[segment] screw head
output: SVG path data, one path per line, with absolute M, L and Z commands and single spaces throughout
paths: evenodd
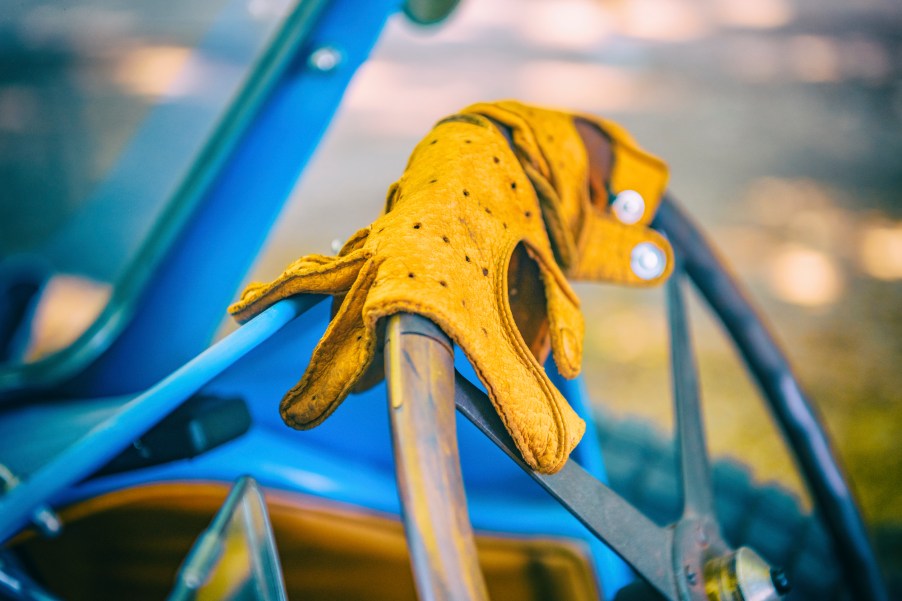
M 697 575 L 691 568 L 691 566 L 687 565 L 683 568 L 686 576 L 686 579 L 689 584 L 693 586 L 697 584 L 698 580 Z
M 782 596 L 788 594 L 792 588 L 791 582 L 784 570 L 780 568 L 775 568 L 771 570 L 771 580 L 778 594 Z
M 642 242 L 634 247 L 631 253 L 630 264 L 632 270 L 636 276 L 643 280 L 651 280 L 660 276 L 666 271 L 667 261 L 664 251 L 652 242 Z
M 324 73 L 329 72 L 338 67 L 342 60 L 342 54 L 337 48 L 330 46 L 322 46 L 312 52 L 308 59 L 308 65 L 315 70 Z
M 629 225 L 637 223 L 645 213 L 645 201 L 641 194 L 633 190 L 624 190 L 617 195 L 612 205 L 612 209 L 616 217 L 623 223 Z
M 35 512 L 32 517 L 32 521 L 46 538 L 51 538 L 55 537 L 62 532 L 63 526 L 61 519 L 53 510 L 46 506 L 41 506 Z

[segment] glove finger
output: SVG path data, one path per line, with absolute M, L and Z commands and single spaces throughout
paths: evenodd
M 476 332 L 449 332 L 471 361 L 478 375 L 485 385 L 494 406 L 527 464 L 542 473 L 552 473 L 560 469 L 584 432 L 585 425 L 549 380 L 544 370 L 519 331 L 508 297 L 508 269 L 502 269 L 497 272 L 500 279 L 493 288 L 497 291 L 493 309 L 486 313 L 497 312 L 501 319 L 480 321 L 482 326 L 476 328 Z M 517 243 L 513 243 L 507 253 L 508 258 L 513 256 Z M 478 314 L 474 306 L 473 313 Z
M 549 325 L 546 296 L 539 266 L 526 249 L 525 244 L 516 246 L 508 267 L 508 295 L 511 312 L 518 331 L 533 355 L 540 364 L 544 364 L 551 349 L 550 342 Z
M 667 239 L 652 229 L 635 225 L 626 225 L 606 216 L 595 215 L 587 221 L 581 243 L 580 261 L 567 273 L 571 278 L 577 280 L 605 281 L 637 286 L 654 286 L 666 280 L 672 272 L 674 264 L 673 250 Z
M 240 300 L 229 307 L 229 311 L 239 323 L 244 323 L 278 301 L 288 297 L 303 293 L 328 294 L 341 294 L 347 292 L 357 278 L 361 267 L 371 254 L 368 249 L 358 248 L 338 257 L 327 257 L 320 255 L 312 255 L 301 258 L 293 263 L 274 281 L 269 283 L 252 283 L 243 292 Z
M 351 389 L 351 393 L 360 393 L 370 389 L 383 381 L 385 377 L 384 352 L 385 330 L 386 320 L 380 320 L 376 323 L 375 332 L 375 348 L 372 358 L 368 367 L 360 376 L 357 381 Z
M 578 298 L 555 263 L 546 264 L 526 243 L 517 246 L 511 258 L 508 273 L 508 287 L 510 308 L 519 333 L 539 363 L 544 365 L 549 352 L 553 351 L 556 364 L 563 377 L 572 378 L 578 376 L 581 365 L 584 324 Z
M 551 383 L 528 343 L 520 332 L 509 302 L 509 264 L 518 243 L 515 239 L 497 253 L 506 260 L 496 262 L 497 269 L 483 269 L 483 276 L 492 277 L 491 283 L 485 282 L 486 294 L 469 294 L 462 301 L 454 300 L 454 307 L 432 306 L 400 300 L 390 295 L 381 297 L 389 287 L 379 287 L 367 298 L 366 319 L 368 323 L 375 324 L 379 318 L 401 311 L 418 313 L 432 320 L 449 335 L 468 358 L 485 386 L 492 403 L 527 464 L 542 473 L 553 473 L 561 468 L 585 431 L 585 424 Z M 466 309 L 463 313 L 455 307 L 464 300 Z M 437 296 L 437 303 L 449 297 Z M 440 283 L 436 283 L 443 290 L 448 289 Z
M 309 429 L 319 424 L 335 410 L 366 371 L 372 361 L 375 348 L 375 334 L 372 329 L 366 326 L 363 319 L 363 306 L 375 274 L 375 269 L 372 261 L 367 261 L 360 270 L 358 277 L 346 295 L 342 304 L 314 351 L 303 377 L 284 397 L 280 406 L 280 413 L 285 423 L 297 429 Z
M 536 261 L 544 288 L 547 317 L 552 352 L 559 371 L 567 379 L 576 377 L 581 369 L 584 332 L 585 327 L 579 300 L 556 264 L 543 261 L 540 256 L 527 248 L 531 255 Z

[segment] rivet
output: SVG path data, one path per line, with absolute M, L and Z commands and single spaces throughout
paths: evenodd
M 33 522 L 45 537 L 52 538 L 60 534 L 63 528 L 62 521 L 56 513 L 46 505 L 41 505 L 34 513 L 32 517 Z
M 687 581 L 690 585 L 694 586 L 697 582 L 697 574 L 693 571 L 689 565 L 686 565 L 684 569 L 686 576 Z
M 665 272 L 667 265 L 666 255 L 662 249 L 650 242 L 642 242 L 634 247 L 631 253 L 630 260 L 630 265 L 633 272 L 636 276 L 643 280 L 651 280 L 660 276 Z
M 645 213 L 645 202 L 641 194 L 633 190 L 624 190 L 617 195 L 612 205 L 612 209 L 617 218 L 623 223 L 629 225 L 637 223 Z
M 788 594 L 792 589 L 791 581 L 789 579 L 785 571 L 780 568 L 775 568 L 771 570 L 771 580 L 778 594 L 782 596 Z
M 312 52 L 308 59 L 308 65 L 315 70 L 324 73 L 332 71 L 340 65 L 343 57 L 341 51 L 332 46 L 321 46 Z

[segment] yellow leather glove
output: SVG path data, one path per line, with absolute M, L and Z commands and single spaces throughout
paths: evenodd
M 425 315 L 442 328 L 469 358 L 525 461 L 537 471 L 552 473 L 561 468 L 586 427 L 548 379 L 541 365 L 549 343 L 562 376 L 575 378 L 580 368 L 584 327 L 578 301 L 557 263 L 543 220 L 553 199 L 547 190 L 538 197 L 533 187 L 542 169 L 524 170 L 520 145 L 511 146 L 496 124 L 505 122 L 494 114 L 490 120 L 472 108 L 440 123 L 416 148 L 403 175 L 389 190 L 385 214 L 350 239 L 336 258 L 316 255 L 301 258 L 270 284 L 252 284 L 229 310 L 242 323 L 279 300 L 300 293 L 334 294 L 337 310 L 299 383 L 285 395 L 280 408 L 283 419 L 293 428 L 311 428 L 327 418 L 355 386 L 373 384 L 381 378 L 381 365 L 373 365 L 379 319 L 401 311 Z M 602 277 L 612 269 L 595 269 L 578 260 L 579 245 L 570 248 L 569 270 Z M 584 229 L 563 205 L 555 214 L 568 231 L 583 235 Z M 577 148 L 576 157 L 562 157 L 582 163 L 580 186 L 588 196 L 588 156 Z M 551 182 L 552 189 L 564 191 L 571 181 Z M 627 226 L 632 241 L 634 229 L 652 235 L 645 227 Z M 556 250 L 568 241 L 555 238 Z
M 568 278 L 579 280 L 606 281 L 642 286 L 659 284 L 670 275 L 673 265 L 672 247 L 660 234 L 645 227 L 653 218 L 667 185 L 668 169 L 661 160 L 641 150 L 627 131 L 613 122 L 596 117 L 544 109 L 512 101 L 470 105 L 463 113 L 483 115 L 507 128 L 517 157 L 538 194 L 545 223 L 558 261 Z

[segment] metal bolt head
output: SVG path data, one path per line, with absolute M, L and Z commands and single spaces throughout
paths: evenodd
M 32 522 L 41 532 L 45 537 L 50 538 L 56 537 L 62 532 L 63 526 L 61 519 L 53 510 L 46 506 L 41 506 L 35 512 L 32 517 Z
M 652 242 L 642 242 L 634 247 L 631 253 L 630 262 L 631 269 L 636 276 L 643 280 L 652 280 L 660 276 L 665 272 L 667 265 L 667 260 L 665 252 Z
M 746 547 L 741 547 L 734 552 L 710 559 L 705 565 L 705 588 L 709 598 L 719 601 L 730 601 L 738 599 L 745 601 L 780 601 L 781 596 L 774 583 L 770 566 L 754 551 Z
M 684 569 L 686 577 L 687 582 L 692 586 L 696 585 L 698 581 L 697 575 L 688 564 Z
M 339 66 L 342 60 L 342 54 L 337 48 L 330 46 L 322 46 L 312 52 L 308 59 L 308 65 L 314 70 L 325 73 L 333 70 Z
M 771 570 L 771 580 L 778 594 L 782 596 L 788 594 L 792 588 L 791 582 L 784 570 L 779 568 L 775 568 Z
M 645 213 L 645 202 L 641 194 L 633 190 L 624 190 L 617 195 L 612 205 L 612 209 L 616 217 L 623 223 L 629 225 L 637 223 Z

